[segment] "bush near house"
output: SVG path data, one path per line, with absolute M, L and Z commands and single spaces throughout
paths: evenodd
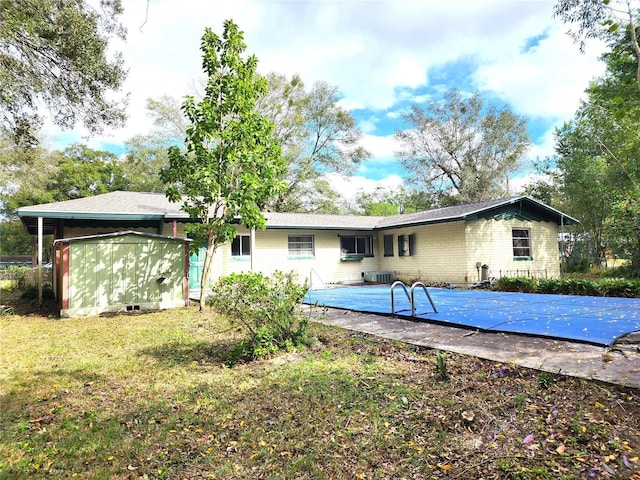
M 245 350 L 239 353 L 239 357 L 263 357 L 275 353 L 284 347 L 289 350 L 307 342 L 306 331 L 308 320 L 301 311 L 301 303 L 308 290 L 308 284 L 298 284 L 295 274 L 276 271 L 270 278 L 258 272 L 233 274 L 219 279 L 213 288 L 213 294 L 207 299 L 207 304 L 230 321 L 232 325 L 239 324 L 245 327 L 250 334 L 250 338 L 240 346 Z
M 581 295 L 615 297 L 640 298 L 640 280 L 632 280 L 617 278 L 612 278 L 595 281 L 584 279 L 536 279 L 524 277 L 501 277 L 494 282 L 492 289 L 498 291 L 502 291 L 526 293 L 558 294 L 567 295 Z

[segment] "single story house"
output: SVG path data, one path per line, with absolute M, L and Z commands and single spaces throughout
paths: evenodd
M 268 274 L 276 270 L 296 272 L 300 278 L 309 280 L 312 286 L 370 281 L 419 280 L 430 284 L 480 281 L 492 277 L 526 274 L 556 277 L 560 275 L 558 236 L 564 226 L 577 223 L 575 219 L 529 196 L 515 196 L 494 200 L 385 217 L 377 217 L 266 212 L 266 231 L 251 231 L 240 225 L 234 242 L 217 249 L 211 280 L 235 272 L 253 270 Z M 58 240 L 128 231 L 185 239 L 185 226 L 192 221 L 178 203 L 170 203 L 163 194 L 118 191 L 92 197 L 20 208 L 18 213 L 29 234 L 38 236 L 51 235 Z M 203 256 L 191 254 L 189 272 L 189 288 L 198 289 Z

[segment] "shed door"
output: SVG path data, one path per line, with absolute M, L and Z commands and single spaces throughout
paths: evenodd
M 189 271 L 189 290 L 199 290 L 201 286 L 201 281 L 202 271 L 204 266 L 204 262 L 206 251 L 205 247 L 201 247 L 198 252 L 198 254 L 191 254 L 190 258 Z

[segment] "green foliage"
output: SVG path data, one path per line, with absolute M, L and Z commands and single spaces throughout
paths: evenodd
M 335 204 L 340 195 L 331 188 L 324 175 L 331 172 L 349 174 L 354 172 L 358 164 L 368 156 L 368 152 L 358 145 L 362 134 L 350 112 L 339 106 L 338 87 L 324 82 L 317 82 L 307 91 L 299 75 L 295 75 L 289 79 L 283 75 L 272 73 L 267 76 L 269 86 L 268 92 L 257 101 L 258 111 L 270 119 L 275 124 L 274 135 L 282 147 L 287 167 L 286 177 L 287 187 L 270 199 L 269 206 L 276 211 L 327 213 L 344 213 L 346 207 Z
M 581 52 L 585 48 L 587 39 L 600 39 L 611 42 L 624 38 L 621 47 L 628 51 L 635 65 L 636 77 L 635 81 L 636 93 L 640 86 L 640 48 L 637 31 L 640 20 L 640 10 L 632 1 L 624 0 L 558 0 L 554 10 L 555 15 L 559 17 L 572 28 L 568 34 L 579 44 Z
M 598 1 L 584 2 L 561 0 L 558 4 L 558 10 L 563 9 L 562 19 L 582 28 L 581 38 L 588 34 L 606 39 L 610 48 L 602 57 L 607 66 L 606 73 L 587 88 L 588 100 L 582 104 L 572 120 L 557 131 L 556 151 L 559 155 L 556 165 L 552 167 L 560 201 L 554 206 L 581 220 L 585 232 L 575 232 L 589 245 L 591 262 L 597 266 L 604 264 L 608 253 L 630 259 L 637 269 L 640 265 L 640 227 L 636 221 L 639 212 L 640 184 L 640 138 L 637 133 L 640 119 L 640 98 L 638 91 L 640 50 L 633 49 L 632 29 L 628 28 L 611 31 L 601 26 L 617 23 L 615 9 L 610 8 L 621 2 L 612 1 L 610 6 Z M 638 11 L 633 10 L 622 22 L 637 18 Z M 625 12 L 631 4 L 624 4 L 621 11 Z
M 118 21 L 123 9 L 120 0 L 93 2 L 85 0 L 22 0 L 0 2 L 0 76 L 2 83 L 0 94 L 0 123 L 6 130 L 10 130 L 21 145 L 36 143 L 35 133 L 41 121 L 37 106 L 42 105 L 48 110 L 54 122 L 62 128 L 72 128 L 79 120 L 92 132 L 98 131 L 105 125 L 118 125 L 124 122 L 124 105 L 110 99 L 108 94 L 120 88 L 126 76 L 123 59 L 119 53 L 109 59 L 109 42 L 113 37 L 124 39 L 127 34 Z
M 62 152 L 58 151 L 49 152 L 39 148 L 26 149 L 7 143 L 6 150 L 0 153 L 0 187 L 0 197 L 3 213 L 11 218 L 19 207 L 92 196 L 119 190 L 144 190 L 149 178 L 157 178 L 157 173 L 147 174 L 139 169 L 135 172 L 124 166 L 129 166 L 128 162 L 122 162 L 111 152 L 94 150 L 82 144 L 71 145 Z
M 539 385 L 543 388 L 549 388 L 555 383 L 555 379 L 553 375 L 547 372 L 544 372 L 539 374 L 537 378 L 538 382 Z
M 128 190 L 164 193 L 165 187 L 160 178 L 159 172 L 168 165 L 168 159 L 167 148 L 171 145 L 183 145 L 186 131 L 186 121 L 181 111 L 179 101 L 172 97 L 164 95 L 156 99 L 147 99 L 147 113 L 153 120 L 154 127 L 148 134 L 136 136 L 126 141 L 127 151 L 124 161 L 120 164 L 129 185 Z
M 20 221 L 2 221 L 0 224 L 0 255 L 30 255 L 32 252 L 32 241 L 30 236 L 26 231 L 23 225 Z
M 26 290 L 29 284 L 28 279 L 28 275 L 30 275 L 32 271 L 31 267 L 25 266 L 14 266 L 7 268 L 6 273 L 7 277 L 11 278 L 13 284 L 17 289 L 22 291 Z
M 436 356 L 436 373 L 439 379 L 446 382 L 450 379 L 447 368 L 446 363 L 446 354 L 438 352 Z
M 300 305 L 308 289 L 306 284 L 302 285 L 296 282 L 293 274 L 276 271 L 270 278 L 260 273 L 250 273 L 234 274 L 221 278 L 213 288 L 213 294 L 209 297 L 207 304 L 228 318 L 232 324 L 240 324 L 251 334 L 245 349 L 254 357 L 264 357 L 277 352 L 282 348 L 291 349 L 306 341 L 305 333 L 309 319 L 300 312 Z
M 444 102 L 432 102 L 426 110 L 415 104 L 411 111 L 402 117 L 408 126 L 407 130 L 396 132 L 395 139 L 400 142 L 402 148 L 396 155 L 405 168 L 412 174 L 411 182 L 430 192 L 446 191 L 455 196 L 459 204 L 492 199 L 505 193 L 504 182 L 508 175 L 517 169 L 519 161 L 530 143 L 525 120 L 506 109 L 501 110 L 489 104 L 477 93 L 468 99 L 455 89 L 445 93 Z
M 639 279 L 640 277 L 640 270 L 634 268 L 631 264 L 627 264 L 615 268 L 611 268 L 603 271 L 603 276 L 607 278 Z
M 175 145 L 168 148 L 168 165 L 160 171 L 160 177 L 166 185 L 166 195 L 169 200 L 182 203 L 182 209 L 199 222 L 192 223 L 189 233 L 207 246 L 202 276 L 200 298 L 204 302 L 214 253 L 219 245 L 229 242 L 234 238 L 238 221 L 252 229 L 262 229 L 266 226 L 262 208 L 268 199 L 280 193 L 285 186 L 283 180 L 287 169 L 280 148 L 273 136 L 273 123 L 255 110 L 257 100 L 266 93 L 267 81 L 257 74 L 257 60 L 254 55 L 244 59 L 242 55 L 246 47 L 242 33 L 232 21 L 226 20 L 222 38 L 207 28 L 202 38 L 203 69 L 208 76 L 205 97 L 197 103 L 193 96 L 187 96 L 182 107 L 188 121 L 184 151 Z
M 62 201 L 74 198 L 81 198 L 93 196 L 120 190 L 126 190 L 128 186 L 125 181 L 118 157 L 111 152 L 94 150 L 84 145 L 74 144 L 63 151 L 64 155 L 59 158 L 56 172 L 48 186 L 48 190 L 54 192 L 54 201 Z
M 492 284 L 492 289 L 498 291 L 504 291 L 526 293 L 559 294 L 566 295 L 598 296 L 640 298 L 640 280 L 634 279 L 613 278 L 596 281 L 584 279 L 543 279 L 537 280 L 532 278 L 518 277 L 501 277 Z
M 22 287 L 18 286 L 17 288 L 22 291 L 21 292 L 20 298 L 25 299 L 30 299 L 34 300 L 38 299 L 39 294 L 38 287 L 31 284 L 27 284 Z M 55 297 L 52 286 L 51 284 L 43 284 L 43 299 L 54 299 Z
M 536 280 L 532 278 L 522 277 L 500 277 L 493 283 L 492 288 L 498 291 L 516 292 L 525 293 L 532 293 L 536 291 Z
M 630 259 L 633 270 L 640 271 L 640 192 L 637 190 L 628 191 L 628 196 L 617 201 L 613 204 L 611 213 L 605 224 L 605 230 L 611 238 L 611 245 L 613 252 L 624 258 Z

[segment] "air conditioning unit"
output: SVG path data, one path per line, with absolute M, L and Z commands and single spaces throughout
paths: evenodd
M 393 275 L 392 272 L 386 271 L 371 271 L 364 273 L 364 281 L 370 283 L 391 283 Z

